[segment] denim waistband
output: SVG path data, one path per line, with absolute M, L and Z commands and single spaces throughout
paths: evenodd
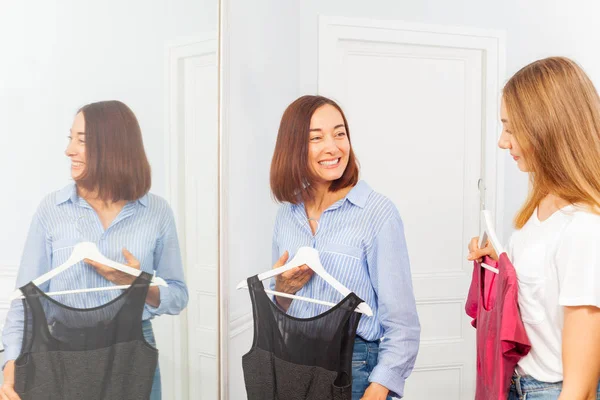
M 560 389 L 562 386 L 562 381 L 552 383 L 550 382 L 543 382 L 539 381 L 532 377 L 527 375 L 523 376 L 515 373 L 511 380 L 511 384 L 516 385 L 518 384 L 523 392 L 527 392 L 543 390 L 548 389 Z
M 511 379 L 511 385 L 515 386 L 518 392 L 524 393 L 540 391 L 547 390 L 561 390 L 563 381 L 555 382 L 543 382 L 539 381 L 532 377 L 527 375 L 521 375 L 518 373 L 516 371 Z M 600 396 L 600 381 L 597 388 L 597 392 Z
M 374 344 L 379 345 L 381 341 L 380 339 L 375 340 L 373 341 L 369 341 L 364 339 L 358 335 L 356 335 L 355 340 L 355 344 L 357 343 Z

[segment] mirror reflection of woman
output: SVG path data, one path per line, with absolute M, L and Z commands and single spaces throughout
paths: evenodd
M 151 181 L 150 167 L 144 149 L 140 127 L 134 113 L 124 104 L 117 101 L 104 101 L 83 106 L 76 115 L 71 129 L 65 154 L 71 160 L 71 177 L 75 182 L 45 197 L 33 217 L 20 264 L 16 285 L 20 287 L 65 262 L 78 242 L 93 241 L 107 258 L 161 277 L 167 282 L 168 287 L 150 287 L 146 299 L 142 324 L 143 336 L 150 345 L 156 347 L 151 321 L 154 317 L 164 314 L 177 315 L 187 306 L 188 296 L 173 213 L 165 200 L 149 192 Z M 58 291 L 91 287 L 132 284 L 134 277 L 88 259 L 53 278 L 40 287 L 43 291 Z M 19 356 L 23 339 L 23 304 L 15 300 L 11 305 L 3 331 L 3 340 L 5 351 L 4 381 L 0 389 L 0 400 L 19 399 L 14 390 L 15 359 Z M 56 300 L 68 306 L 79 308 L 91 308 L 107 303 L 120 294 L 118 290 L 60 296 Z M 150 400 L 159 400 L 161 396 L 160 369 L 156 368 Z
M 498 147 L 509 151 L 519 169 L 529 174 L 530 188 L 528 197 L 515 219 L 516 230 L 511 237 L 507 251 L 517 274 L 520 313 L 532 347 L 528 355 L 519 361 L 511 383 L 509 400 L 525 398 L 545 400 L 600 399 L 600 98 L 590 79 L 576 63 L 566 58 L 554 57 L 533 62 L 521 69 L 507 83 L 503 91 L 501 114 L 503 128 Z M 487 255 L 498 258 L 490 244 L 479 250 L 477 237 L 469 245 L 469 260 L 475 260 Z
M 282 203 L 275 223 L 273 241 L 273 257 L 276 267 L 283 265 L 302 246 L 314 247 L 319 251 L 324 266 L 332 276 L 353 291 L 374 310 L 373 317 L 362 316 L 358 327 L 352 362 L 352 399 L 379 400 L 403 395 L 405 381 L 413 368 L 419 345 L 420 327 L 417 315 L 402 220 L 393 203 L 358 179 L 359 169 L 351 144 L 348 124 L 340 107 L 334 101 L 318 96 L 304 96 L 291 103 L 282 117 L 271 167 L 271 187 L 274 197 Z M 339 293 L 304 265 L 278 276 L 274 290 L 336 303 L 341 300 Z M 328 307 L 277 296 L 275 302 L 291 316 L 303 318 L 312 317 L 325 311 Z

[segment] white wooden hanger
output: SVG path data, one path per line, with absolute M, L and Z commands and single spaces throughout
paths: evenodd
M 498 256 L 504 252 L 503 246 L 501 244 L 495 232 L 492 218 L 490 210 L 481 210 L 481 219 L 482 227 L 481 232 L 479 236 L 479 248 L 483 247 L 488 239 L 492 245 Z M 482 267 L 491 271 L 497 274 L 499 270 L 484 263 L 480 263 Z
M 65 263 L 44 274 L 32 281 L 38 287 L 57 275 L 83 260 L 88 259 L 105 265 L 133 276 L 139 276 L 142 271 L 120 263 L 111 260 L 102 255 L 94 242 L 80 242 L 74 246 L 73 252 Z M 49 296 L 79 293 L 114 290 L 128 288 L 132 285 L 107 286 L 105 287 L 80 289 L 45 293 Z M 153 276 L 150 286 L 167 286 L 166 282 L 162 278 Z M 24 298 L 23 294 L 20 289 L 16 289 L 11 296 L 10 300 L 20 299 Z
M 344 297 L 351 293 L 351 291 L 334 278 L 325 270 L 320 261 L 317 249 L 309 247 L 300 247 L 292 260 L 283 266 L 258 275 L 258 279 L 261 281 L 274 277 L 299 266 L 306 265 L 344 296 Z M 319 300 L 265 289 L 265 292 L 273 295 L 330 306 L 334 306 L 337 304 Z M 361 302 L 355 310 L 368 316 L 373 316 L 373 311 L 367 303 Z M 243 280 L 237 285 L 236 289 L 248 288 L 247 281 Z

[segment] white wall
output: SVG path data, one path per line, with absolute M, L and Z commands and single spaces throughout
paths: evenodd
M 80 106 L 94 101 L 117 99 L 129 105 L 137 116 L 142 129 L 146 149 L 153 172 L 153 192 L 164 196 L 166 188 L 164 158 L 165 94 L 165 51 L 167 43 L 207 32 L 216 32 L 218 0 L 179 0 L 175 2 L 142 0 L 86 2 L 76 0 L 44 1 L 21 0 L 17 2 L 2 1 L 0 16 L 0 46 L 2 57 L 0 66 L 0 214 L 0 326 L 4 321 L 1 299 L 14 284 L 14 277 L 3 276 L 2 271 L 18 265 L 30 219 L 43 196 L 69 183 L 69 164 L 64 151 L 74 115 Z
M 240 357 L 249 350 L 251 344 L 250 303 L 247 291 L 236 291 L 235 287 L 240 280 L 270 268 L 272 228 L 277 207 L 271 198 L 269 184 L 269 169 L 279 122 L 285 107 L 298 97 L 298 6 L 301 2 L 284 2 L 277 0 L 225 0 L 225 19 L 223 43 L 224 51 L 224 89 L 223 110 L 225 121 L 223 155 L 224 159 L 225 223 L 222 227 L 224 239 L 224 255 L 221 265 L 228 277 L 227 287 L 229 291 L 229 316 L 230 328 L 243 332 L 229 340 L 229 399 L 245 399 Z
M 435 0 L 409 1 L 383 0 L 367 2 L 359 0 L 304 0 L 300 9 L 300 92 L 314 94 L 317 90 L 317 67 L 318 15 L 399 20 L 412 22 L 475 27 L 485 29 L 506 30 L 507 78 L 523 66 L 536 59 L 556 55 L 568 56 L 579 62 L 590 75 L 600 90 L 600 54 L 597 50 L 600 46 L 600 26 L 597 19 L 600 14 L 600 3 L 592 0 L 561 1 L 555 0 L 531 0 L 526 2 L 514 0 L 498 2 L 471 0 Z M 517 169 L 512 159 L 505 153 L 505 225 L 498 228 L 499 234 L 503 231 L 505 240 L 512 231 L 512 218 L 526 197 L 527 189 L 527 177 Z M 368 132 L 353 132 L 354 136 Z M 357 154 L 360 160 L 360 148 Z

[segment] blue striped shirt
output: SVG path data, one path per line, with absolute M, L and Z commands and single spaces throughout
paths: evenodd
M 319 250 L 321 263 L 331 275 L 369 304 L 375 314 L 371 317 L 362 316 L 356 333 L 364 339 L 370 341 L 386 337 L 381 343 L 378 363 L 370 375 L 369 381 L 380 383 L 397 396 L 403 395 L 405 381 L 413 369 L 420 341 L 420 328 L 412 286 L 410 268 L 402 220 L 394 204 L 384 196 L 373 191 L 365 181 L 359 181 L 343 199 L 335 203 L 321 214 L 316 235 L 312 233 L 303 204 L 294 205 L 286 203 L 280 207 L 275 223 L 273 241 L 273 263 L 287 250 L 291 259 L 299 247 L 309 246 Z M 343 297 L 330 285 L 316 274 L 296 295 L 338 303 Z M 292 301 L 287 314 L 301 318 L 309 318 L 326 311 L 329 307 L 303 301 Z
M 184 279 L 184 273 L 173 213 L 167 202 L 159 196 L 148 194 L 136 201 L 128 202 L 108 228 L 104 229 L 97 214 L 84 198 L 78 197 L 75 183 L 45 197 L 33 217 L 24 249 L 15 286 L 20 287 L 67 261 L 75 245 L 83 240 L 96 243 L 101 253 L 108 258 L 121 263 L 127 263 L 121 251 L 125 247 L 139 260 L 142 270 L 165 279 L 169 287 L 159 287 L 160 305 L 156 308 L 146 304 L 143 314 L 144 321 L 162 314 L 176 315 L 186 307 L 188 299 L 188 292 Z M 43 291 L 55 291 L 110 286 L 114 285 L 96 272 L 94 268 L 82 261 L 40 286 Z M 3 333 L 3 340 L 5 351 L 5 361 L 16 359 L 20 353 L 23 335 L 24 313 L 21 299 L 11 303 Z M 63 304 L 77 308 L 90 308 L 104 304 L 121 294 L 120 290 L 65 295 L 54 298 Z M 52 319 L 52 315 L 47 315 L 48 320 Z

